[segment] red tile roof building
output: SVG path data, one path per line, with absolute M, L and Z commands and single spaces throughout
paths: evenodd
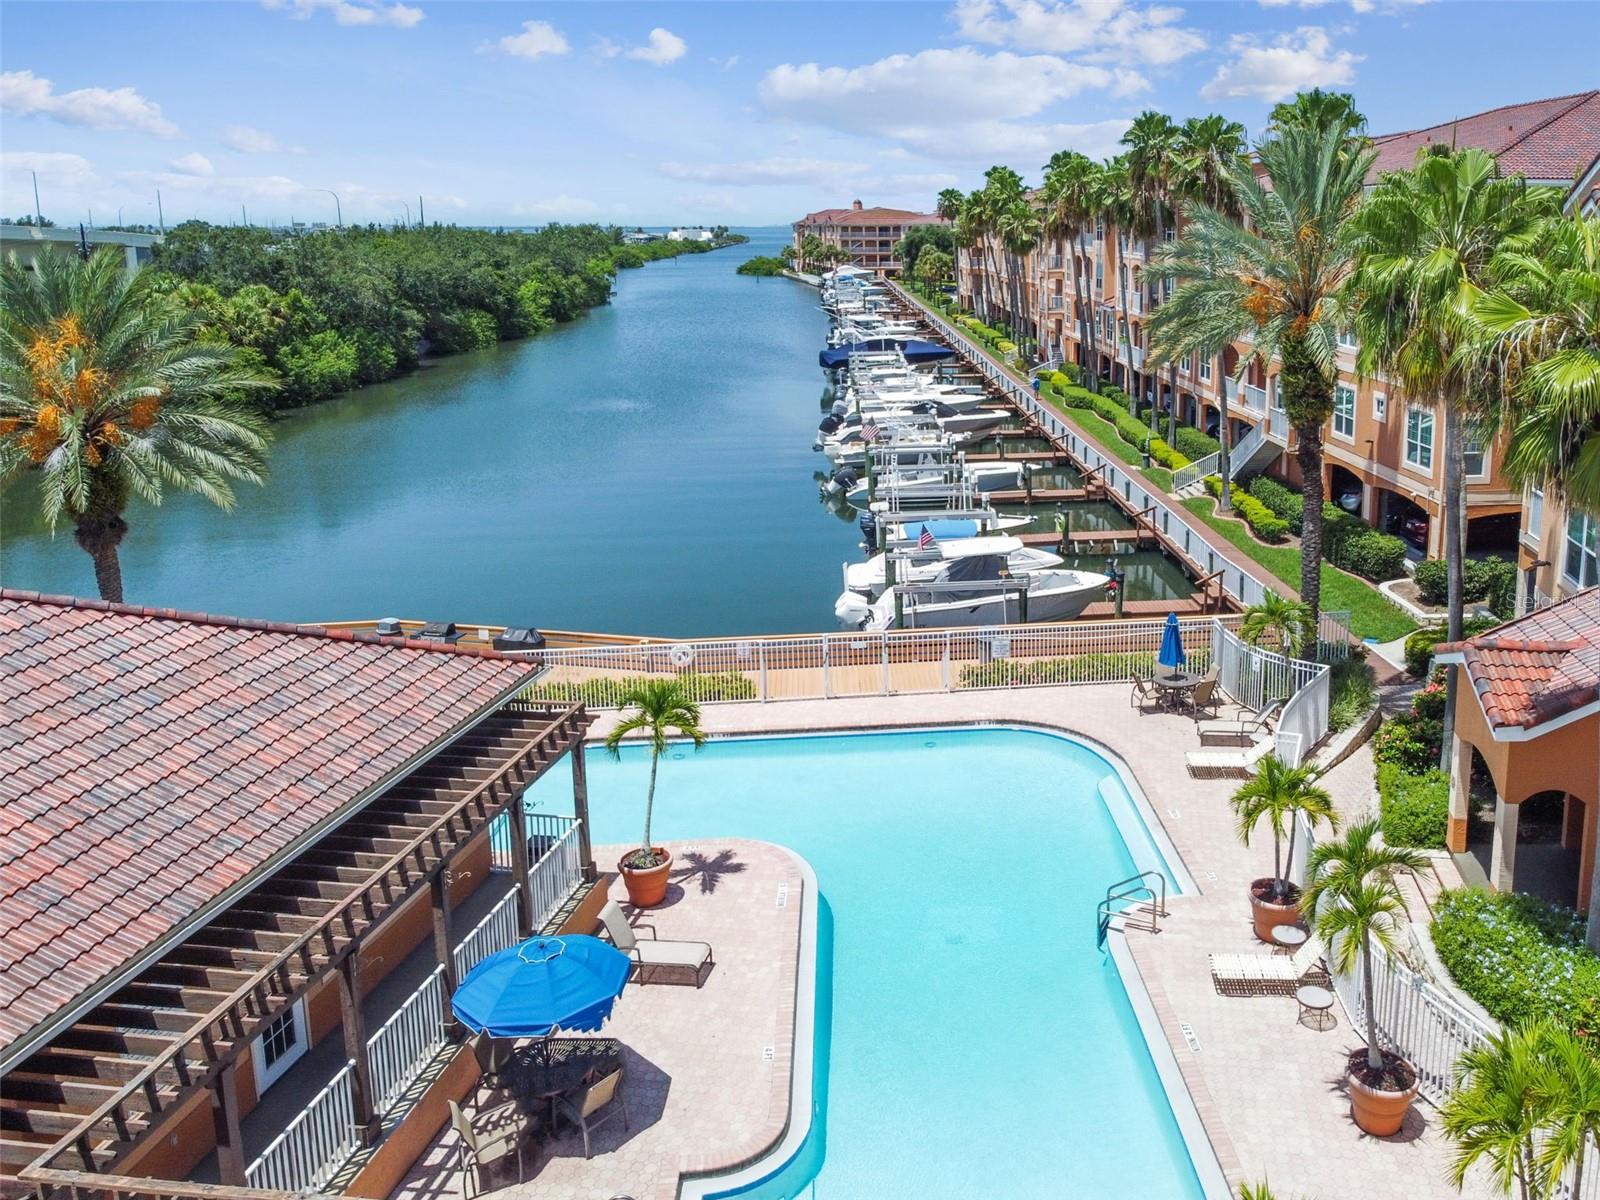
M 1520 174 L 1534 182 L 1572 187 L 1576 173 L 1586 170 L 1600 154 L 1600 89 L 1576 94 L 1505 106 L 1419 129 L 1377 136 L 1372 139 L 1378 155 L 1373 174 L 1411 168 L 1420 149 L 1429 144 L 1481 148 L 1495 155 L 1504 175 Z
M 800 255 L 805 237 L 812 234 L 827 244 L 843 247 L 849 255 L 849 264 L 873 271 L 897 272 L 901 267 L 896 246 L 908 230 L 917 225 L 948 223 L 939 215 L 884 207 L 864 207 L 862 201 L 856 199 L 850 207 L 825 209 L 807 214 L 793 225 L 795 252 Z
M 334 823 L 501 704 L 531 677 L 533 665 L 489 652 L 419 642 L 7 591 L 0 592 L 0 966 L 0 1045 L 8 1051 L 108 988 L 147 955 L 180 935 L 308 836 Z

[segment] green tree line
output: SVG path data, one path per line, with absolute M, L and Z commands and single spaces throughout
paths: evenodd
M 219 226 L 193 220 L 172 229 L 155 251 L 153 290 L 198 315 L 201 336 L 239 349 L 243 364 L 279 384 L 263 402 L 280 409 L 313 403 L 358 386 L 388 379 L 414 368 L 420 358 L 486 348 L 500 341 L 530 336 L 608 300 L 615 272 L 680 254 L 704 252 L 734 241 L 623 243 L 620 229 L 595 225 L 551 225 L 533 232 L 480 230 L 438 225 L 423 228 L 361 227 L 299 235 L 253 227 Z

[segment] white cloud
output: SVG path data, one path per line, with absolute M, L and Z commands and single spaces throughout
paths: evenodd
M 91 161 L 77 154 L 61 152 L 6 151 L 0 154 L 0 172 L 17 178 L 18 186 L 31 188 L 31 181 L 21 180 L 21 176 L 29 172 L 36 172 L 42 179 L 42 190 L 48 189 L 81 187 L 93 183 L 97 176 Z M 30 189 L 25 194 L 32 198 Z
M 1207 101 L 1235 97 L 1251 97 L 1270 104 L 1282 101 L 1307 88 L 1349 85 L 1355 79 L 1355 66 L 1365 57 L 1346 50 L 1335 50 L 1326 29 L 1310 26 L 1276 36 L 1266 43 L 1254 35 L 1234 35 L 1227 47 L 1236 57 L 1219 68 L 1214 76 L 1199 92 Z
M 662 27 L 656 27 L 651 30 L 646 44 L 626 51 L 625 57 L 650 63 L 657 66 L 665 66 L 683 57 L 687 50 L 687 44 L 683 39 Z
M 1183 9 L 1167 5 L 1139 5 L 1123 0 L 958 0 L 952 12 L 959 37 L 969 41 L 1077 56 L 1086 60 L 1166 66 L 1204 49 L 1208 42 L 1202 31 L 1182 26 Z
M 143 97 L 131 87 L 112 89 L 93 87 L 57 93 L 51 80 L 35 76 L 32 71 L 22 70 L 0 73 L 0 110 L 14 115 L 40 115 L 68 124 L 103 130 L 132 130 L 164 136 L 176 136 L 179 131 L 175 124 L 163 117 L 159 106 Z
M 292 18 L 306 20 L 319 11 L 329 11 L 340 26 L 387 26 L 410 29 L 425 17 L 422 9 L 394 0 L 386 3 L 382 0 L 262 0 L 264 8 L 287 11 Z
M 213 164 L 206 156 L 197 152 L 192 152 L 171 161 L 168 168 L 182 175 L 205 177 L 214 175 L 215 171 Z
M 247 125 L 231 124 L 224 128 L 221 140 L 225 146 L 241 153 L 286 153 L 301 154 L 306 152 L 303 147 L 287 144 L 271 133 Z
M 1358 14 L 1378 12 L 1389 15 L 1396 15 L 1408 9 L 1431 2 L 1429 0 L 1349 0 L 1350 8 Z M 1321 8 L 1338 0 L 1257 0 L 1263 7 L 1274 8 L 1295 7 L 1304 9 Z
M 543 220 L 581 219 L 593 216 L 601 211 L 601 205 L 591 199 L 565 194 L 533 201 L 520 201 L 510 206 L 513 214 Z
M 565 55 L 571 50 L 566 38 L 548 22 L 531 20 L 523 22 L 521 33 L 503 36 L 491 45 L 482 49 L 497 49 L 502 53 L 531 60 L 547 55 Z
M 774 156 L 768 158 L 738 162 L 708 163 L 662 162 L 659 167 L 662 174 L 676 180 L 737 186 L 797 183 L 811 183 L 821 185 L 838 182 L 865 174 L 869 169 L 865 164 L 809 158 Z
M 1075 148 L 1093 156 L 1111 152 L 1128 122 L 1122 118 L 1084 124 L 1030 123 L 1022 121 L 1089 89 L 1110 89 L 1120 95 L 1136 81 L 1110 67 L 1072 64 L 1052 55 L 989 54 L 969 47 L 896 55 L 856 68 L 785 64 L 769 71 L 758 89 L 761 100 L 772 113 L 860 135 L 888 139 L 935 160 L 990 163 L 1014 156 L 1043 162 L 1058 149 Z

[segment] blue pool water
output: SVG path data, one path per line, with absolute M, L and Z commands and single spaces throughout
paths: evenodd
M 810 1144 L 766 1185 L 740 1195 L 766 1197 L 1139 1197 L 1143 1200 L 1193 1200 L 1202 1191 L 1115 967 L 1094 943 L 1094 914 L 1108 884 L 1162 862 L 1111 766 L 1086 746 L 1054 735 L 1015 729 L 966 730 L 713 741 L 700 751 L 674 745 L 661 764 L 654 821 L 657 840 L 753 837 L 790 847 L 811 862 L 820 885 L 816 1120 Z M 600 753 L 587 756 L 594 842 L 627 842 L 640 836 L 649 757 L 635 746 L 616 763 Z M 571 802 L 565 770 L 536 786 L 533 799 L 553 810 Z M 1123 814 L 1121 833 L 1099 790 L 1106 780 Z

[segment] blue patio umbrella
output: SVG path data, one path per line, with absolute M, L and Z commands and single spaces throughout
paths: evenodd
M 451 1001 L 456 1018 L 475 1032 L 485 1032 L 492 1038 L 546 1037 L 557 1030 L 596 1030 L 606 1020 L 630 973 L 630 960 L 625 954 L 592 936 L 537 937 L 489 956 L 475 966 L 459 984 Z
M 1181 641 L 1179 621 L 1175 613 L 1169 613 L 1165 625 L 1157 661 L 1162 666 L 1170 668 L 1174 674 L 1186 664 L 1186 655 Z

